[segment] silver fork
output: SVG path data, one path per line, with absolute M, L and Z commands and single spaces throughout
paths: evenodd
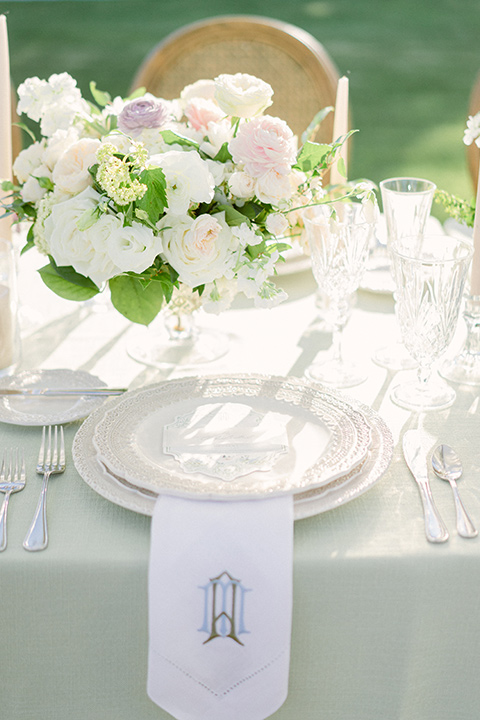
M 7 514 L 10 496 L 12 493 L 20 491 L 25 487 L 26 481 L 26 475 L 24 458 L 22 453 L 21 463 L 18 447 L 15 450 L 5 451 L 0 471 L 0 491 L 6 494 L 0 512 L 0 551 L 4 551 L 7 546 Z
M 37 474 L 43 474 L 43 485 L 32 524 L 23 543 L 23 547 L 29 551 L 37 551 L 45 549 L 48 544 L 48 536 L 46 510 L 46 498 L 48 483 L 50 475 L 64 473 L 66 464 L 65 459 L 64 436 L 63 426 L 54 425 L 52 433 L 52 426 L 43 426 L 41 445 L 36 470 Z M 60 444 L 58 441 L 60 435 Z

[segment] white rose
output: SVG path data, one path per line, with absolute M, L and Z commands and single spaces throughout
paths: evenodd
M 151 164 L 159 166 L 163 169 L 167 183 L 167 190 L 168 210 L 170 214 L 181 216 L 187 213 L 192 203 L 197 204 L 201 202 L 210 202 L 213 198 L 215 187 L 215 181 L 207 165 L 196 152 L 192 151 L 185 152 L 172 150 L 162 154 L 152 156 L 149 160 Z
M 225 213 L 221 212 L 214 215 L 201 215 L 195 219 L 186 215 L 181 218 L 166 215 L 160 222 L 159 227 L 163 230 L 162 235 L 164 247 L 163 254 L 167 261 L 179 274 L 180 281 L 192 288 L 203 284 L 212 282 L 216 279 L 225 276 L 233 277 L 233 268 L 236 256 L 234 252 L 237 244 L 228 225 L 225 220 Z
M 36 177 L 32 175 L 28 179 L 24 184 L 20 192 L 22 198 L 24 202 L 37 202 L 43 198 L 47 191 L 46 188 L 42 188 Z M 39 166 L 34 173 L 38 177 L 48 177 L 50 174 L 49 170 L 44 166 Z
M 43 156 L 46 144 L 45 141 L 33 143 L 19 153 L 13 165 L 13 171 L 20 183 L 26 182 L 31 174 L 43 163 Z
M 264 110 L 272 104 L 273 90 L 269 84 L 260 79 L 248 74 L 238 73 L 233 75 L 222 74 L 215 78 L 215 97 L 220 107 L 227 115 L 244 118 L 251 118 L 261 114 Z
M 53 170 L 61 155 L 79 140 L 78 131 L 73 128 L 69 128 L 68 130 L 57 130 L 48 141 L 47 146 L 43 155 L 43 163 L 51 170 Z
M 246 173 L 242 171 L 234 172 L 229 179 L 228 183 L 231 193 L 235 196 L 239 198 L 249 199 L 253 197 L 255 193 L 255 188 L 256 180 Z
M 98 286 L 107 279 L 118 273 L 118 269 L 113 266 L 105 250 L 105 243 L 114 228 L 122 224 L 120 219 L 113 216 L 103 216 L 93 225 L 86 230 L 79 230 L 78 222 L 86 212 L 91 211 L 97 206 L 100 195 L 89 187 L 81 193 L 53 206 L 50 214 L 44 221 L 45 236 L 45 242 L 57 265 L 62 266 L 73 266 L 76 271 L 83 275 L 92 279 Z
M 288 175 L 284 175 L 272 169 L 256 180 L 256 195 L 260 201 L 269 204 L 277 205 L 283 200 L 289 199 L 292 193 L 292 190 Z
M 266 223 L 266 229 L 275 236 L 278 237 L 283 235 L 289 226 L 289 223 L 286 217 L 281 213 L 272 213 L 267 216 Z
M 84 138 L 77 142 L 64 152 L 59 159 L 53 171 L 53 180 L 60 190 L 73 194 L 80 192 L 93 183 L 93 178 L 87 169 L 96 163 L 96 152 L 101 145 L 100 140 Z
M 150 229 L 140 223 L 133 222 L 132 226 L 122 227 L 118 227 L 110 236 L 107 241 L 107 247 L 108 253 L 113 263 L 124 272 L 129 271 L 139 273 L 151 266 L 155 258 L 162 250 L 162 239 L 154 234 Z
M 181 100 L 186 103 L 193 98 L 213 99 L 215 94 L 215 82 L 210 79 L 202 79 L 186 86 L 182 91 L 180 95 Z

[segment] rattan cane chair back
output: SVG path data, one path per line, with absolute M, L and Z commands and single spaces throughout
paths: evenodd
M 142 86 L 154 95 L 168 99 L 178 97 L 184 86 L 200 79 L 215 78 L 218 74 L 243 72 L 257 76 L 270 84 L 274 90 L 273 103 L 267 112 L 283 118 L 299 137 L 319 110 L 328 106 L 334 106 L 339 73 L 323 46 L 305 30 L 286 23 L 256 16 L 226 16 L 217 17 L 187 25 L 170 35 L 156 46 L 141 65 L 133 81 L 132 90 Z M 333 112 L 323 122 L 315 140 L 331 142 L 333 130 Z

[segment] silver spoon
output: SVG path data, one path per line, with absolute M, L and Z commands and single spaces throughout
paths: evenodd
M 461 461 L 454 449 L 447 445 L 443 444 L 438 446 L 435 450 L 432 456 L 432 466 L 435 473 L 441 479 L 449 482 L 453 490 L 457 521 L 457 531 L 459 535 L 465 538 L 472 538 L 478 536 L 478 531 L 473 524 L 463 504 L 458 491 L 456 480 L 461 477 L 463 470 Z

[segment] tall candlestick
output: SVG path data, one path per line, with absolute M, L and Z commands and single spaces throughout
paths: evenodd
M 474 251 L 471 268 L 471 284 L 470 295 L 480 296 L 480 167 L 479 169 L 479 177 L 477 186 L 476 207 L 474 220 L 473 235 Z
M 12 180 L 12 127 L 11 104 L 11 90 L 10 69 L 8 39 L 6 19 L 5 15 L 0 15 L 0 181 L 8 180 Z M 11 217 L 0 219 L 0 236 L 11 240 Z M 8 194 L 0 189 L 0 198 L 4 198 Z M 3 215 L 3 208 L 0 207 L 0 215 Z
M 348 133 L 348 106 L 349 82 L 347 77 L 344 76 L 339 79 L 337 86 L 337 91 L 334 115 L 334 124 L 332 141 L 335 142 L 340 137 Z M 336 160 L 331 169 L 330 180 L 330 184 L 338 184 L 344 181 L 347 175 L 347 160 L 346 143 L 344 143 L 338 155 Z M 338 171 L 338 159 L 342 157 L 345 167 L 345 178 Z

